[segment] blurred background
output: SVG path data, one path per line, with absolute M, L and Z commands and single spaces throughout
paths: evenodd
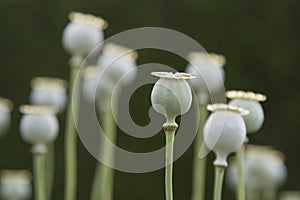
M 251 90 L 267 94 L 269 100 L 264 104 L 266 119 L 264 126 L 260 132 L 250 136 L 252 143 L 257 144 L 271 145 L 285 153 L 288 170 L 288 179 L 283 189 L 300 189 L 299 171 L 300 167 L 299 152 L 300 136 L 298 127 L 300 107 L 296 105 L 300 102 L 299 84 L 300 64 L 300 11 L 300 0 L 270 1 L 253 0 L 249 1 L 231 0 L 224 1 L 216 0 L 191 0 L 187 1 L 173 0 L 145 0 L 141 1 L 131 0 L 122 1 L 112 0 L 97 1 L 93 0 L 85 1 L 21 0 L 0 0 L 0 22 L 1 26 L 0 37 L 1 50 L 0 83 L 0 96 L 10 98 L 15 104 L 12 126 L 10 133 L 0 140 L 0 169 L 31 169 L 31 160 L 30 147 L 21 140 L 18 128 L 20 116 L 18 109 L 19 105 L 27 103 L 30 89 L 30 80 L 36 76 L 52 76 L 67 79 L 69 71 L 68 62 L 69 57 L 62 48 L 61 43 L 62 32 L 68 21 L 68 12 L 73 11 L 87 12 L 103 17 L 108 21 L 109 27 L 105 32 L 106 38 L 125 30 L 139 27 L 150 26 L 170 28 L 188 35 L 199 42 L 207 51 L 224 54 L 227 58 L 226 71 L 226 89 L 236 89 Z M 126 199 L 160 200 L 164 199 L 164 169 L 154 172 L 142 174 L 132 174 L 120 172 L 116 172 L 115 183 L 115 199 L 121 200 Z M 192 147 L 175 163 L 174 174 L 175 199 L 184 200 L 190 199 L 191 187 Z M 96 161 L 86 150 L 82 143 L 78 140 L 79 165 L 78 200 L 88 199 Z M 62 199 L 63 195 L 64 175 L 64 115 L 60 115 L 60 122 L 62 131 L 56 143 L 56 170 L 54 199 Z M 150 104 L 150 96 L 151 86 L 136 91 L 132 99 L 131 114 L 138 124 L 147 124 L 149 119 L 147 115 Z M 139 52 L 139 64 L 151 62 L 157 62 L 172 66 L 178 70 L 183 72 L 187 62 L 171 54 L 156 50 L 143 50 Z M 118 146 L 138 152 L 159 147 L 164 143 L 164 134 L 158 135 L 146 141 L 132 138 L 120 132 L 118 139 Z M 213 173 L 212 161 L 214 156 L 210 153 L 208 162 L 207 183 L 207 199 L 212 199 Z M 234 194 L 225 186 L 224 199 L 234 199 Z

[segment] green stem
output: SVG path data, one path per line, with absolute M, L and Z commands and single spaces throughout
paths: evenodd
M 41 153 L 34 153 L 33 155 L 33 159 L 34 177 L 34 185 L 35 199 L 38 200 L 46 200 L 46 196 L 45 179 L 45 155 Z
M 215 166 L 215 175 L 214 192 L 214 200 L 221 200 L 222 196 L 222 191 L 223 181 L 225 169 L 225 167 L 221 166 Z
M 175 130 L 174 128 L 168 129 L 168 127 L 165 127 L 166 143 L 166 159 L 165 178 L 165 190 L 166 200 L 173 200 L 173 158 L 174 144 L 174 140 L 176 128 Z
M 76 114 L 77 110 L 73 110 L 73 101 L 75 105 L 75 109 L 79 107 L 79 88 L 74 88 L 74 84 L 77 74 L 79 70 L 79 67 L 72 66 L 70 70 L 69 94 L 69 100 L 67 114 L 66 128 L 65 137 L 65 197 L 64 195 L 65 200 L 76 200 L 77 174 L 77 138 L 74 119 L 74 116 L 78 116 Z
M 90 200 L 99 200 L 100 196 L 100 191 L 99 193 L 100 188 L 100 184 L 102 176 L 101 171 L 102 173 L 101 164 L 102 163 L 98 162 L 97 163 L 95 171 L 94 179 L 93 180 L 91 193 Z
M 99 162 L 98 161 L 96 168 L 93 184 L 92 185 L 91 200 L 112 200 L 113 198 L 113 194 L 114 174 L 114 170 L 111 168 Z M 103 129 L 105 133 L 107 138 L 114 144 L 116 141 L 116 128 L 113 117 L 111 109 L 106 110 L 108 111 L 102 113 L 103 127 Z M 114 157 L 114 149 L 108 144 L 110 143 L 104 143 L 101 145 L 103 145 L 100 153 L 104 156 L 103 160 L 109 163 L 113 163 Z
M 203 158 L 199 159 L 199 152 L 204 140 L 203 135 L 203 131 L 204 127 L 208 114 L 208 112 L 206 108 L 206 105 L 201 105 L 199 106 L 200 114 L 200 119 L 197 136 L 196 136 L 194 145 L 193 166 L 193 175 L 192 196 L 192 200 L 204 200 L 205 196 L 205 187 L 206 167 L 206 158 Z
M 245 190 L 244 175 L 243 168 L 244 158 L 245 144 L 243 144 L 241 148 L 238 150 L 236 154 L 237 158 L 237 164 L 238 176 L 237 193 L 237 199 L 240 200 L 245 200 Z
M 55 153 L 54 142 L 49 142 L 47 146 L 47 151 L 45 164 L 45 168 L 47 173 L 46 174 L 46 189 L 47 199 L 50 200 L 52 196 L 53 183 L 55 171 Z

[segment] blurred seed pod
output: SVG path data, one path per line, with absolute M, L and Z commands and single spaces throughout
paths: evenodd
M 223 67 L 226 62 L 225 56 L 212 53 L 198 52 L 192 52 L 188 55 L 189 59 L 189 63 L 185 72 L 193 74 L 197 77 L 194 79 L 190 80 L 191 85 L 201 99 L 208 101 L 209 95 L 216 93 L 221 90 L 224 86 L 225 74 Z
M 26 200 L 30 199 L 32 192 L 31 179 L 31 175 L 29 171 L 25 170 L 3 170 L 1 172 L 0 189 L 0 193 L 1 199 L 10 200 Z
M 83 75 L 82 91 L 84 99 L 89 103 L 94 103 L 102 109 L 105 110 L 109 105 L 110 101 L 109 97 L 111 96 L 115 86 L 111 80 L 106 76 L 105 77 L 99 68 L 100 67 L 94 66 L 89 66 L 85 68 Z
M 104 37 L 103 31 L 107 26 L 106 21 L 99 17 L 94 16 L 90 14 L 85 14 L 77 12 L 71 12 L 69 15 L 70 22 L 66 26 L 63 32 L 62 39 L 62 43 L 64 48 L 67 52 L 73 56 L 78 56 L 82 57 L 86 56 L 98 45 L 103 41 Z
M 65 80 L 57 78 L 43 77 L 37 77 L 33 79 L 32 78 L 31 85 L 32 89 L 30 95 L 30 103 L 34 105 L 49 106 L 51 106 L 59 108 L 59 112 L 63 112 L 65 110 L 67 102 L 67 83 Z
M 284 162 L 284 157 L 282 153 L 268 146 L 248 145 L 247 146 L 245 154 L 244 167 L 245 186 L 247 193 L 258 191 L 267 196 L 277 191 L 279 187 L 283 185 L 287 177 L 287 170 L 286 166 Z M 236 165 L 234 161 L 230 163 L 228 171 L 228 177 L 227 175 L 228 182 L 234 190 L 237 183 L 237 178 Z
M 20 122 L 20 130 L 21 136 L 23 140 L 31 144 L 43 144 L 54 141 L 58 137 L 59 127 L 58 121 L 55 115 L 58 111 L 58 109 L 54 107 L 40 106 L 36 106 L 24 105 L 20 107 L 20 111 L 23 115 Z
M 97 64 L 104 76 L 108 78 L 115 84 L 119 81 L 121 81 L 120 83 L 125 85 L 130 83 L 133 82 L 137 74 L 136 64 L 137 54 L 136 52 L 132 50 L 119 45 L 113 44 L 108 44 L 104 46 L 102 53 L 98 60 Z

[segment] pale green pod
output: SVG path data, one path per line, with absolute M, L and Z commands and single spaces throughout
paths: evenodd
M 251 112 L 247 115 L 243 116 L 246 126 L 248 134 L 249 133 L 253 133 L 258 131 L 262 126 L 264 122 L 264 112 L 262 107 L 259 101 L 265 101 L 266 97 L 265 96 L 260 94 L 256 94 L 252 92 L 234 91 L 229 91 L 226 93 L 228 97 L 229 98 L 233 99 L 228 103 L 231 105 L 241 107 L 246 109 L 250 111 Z
M 8 200 L 26 200 L 30 199 L 32 192 L 31 180 L 31 176 L 29 172 L 25 170 L 5 170 L 1 172 L 0 189 L 0 193 L 1 199 Z
M 193 88 L 197 93 L 206 94 L 215 93 L 217 92 L 224 87 L 225 72 L 224 71 L 223 67 L 225 63 L 225 57 L 221 55 L 204 53 L 205 52 L 192 52 L 189 56 L 189 60 L 190 64 L 188 65 L 186 69 L 187 73 L 195 74 L 196 78 L 191 80 L 190 81 L 191 85 Z
M 209 149 L 213 150 L 216 155 L 216 158 L 213 165 L 227 167 L 228 163 L 227 162 L 227 158 L 229 154 L 234 152 L 238 150 L 243 144 L 245 140 L 246 136 L 246 127 L 243 119 L 241 114 L 246 114 L 249 112 L 240 108 L 227 105 L 223 104 L 214 104 L 207 107 L 213 112 L 208 118 L 204 128 L 204 141 L 206 145 Z
M 1 98 L 0 96 L 0 138 L 5 135 L 8 131 L 10 127 L 11 121 L 11 112 L 10 114 L 12 107 L 13 109 L 13 105 L 11 101 L 5 98 Z
M 55 115 L 58 111 L 55 107 L 35 106 L 21 106 L 20 111 L 24 114 L 21 119 L 20 124 L 20 133 L 23 140 L 31 144 L 45 144 L 53 141 L 58 137 L 59 126 L 58 121 Z
M 93 103 L 103 108 L 100 109 L 106 109 L 109 99 L 111 96 L 114 89 L 114 85 L 112 81 L 106 76 L 103 75 L 100 69 L 96 66 L 90 66 L 85 69 L 84 74 L 82 86 L 82 91 L 84 99 L 88 102 L 92 104 Z
M 59 111 L 62 112 L 65 110 L 67 102 L 67 91 L 66 93 L 67 86 L 67 82 L 64 80 L 56 78 L 44 77 L 35 77 L 31 82 L 32 89 L 30 95 L 30 103 L 36 105 L 47 106 L 51 106 L 59 108 Z
M 252 100 L 242 99 L 234 99 L 229 102 L 230 105 L 237 106 L 244 108 L 250 111 L 249 115 L 243 116 L 246 126 L 248 134 L 249 133 L 257 132 L 262 126 L 264 121 L 264 114 L 263 109 L 260 103 Z
M 264 189 L 266 193 L 276 191 L 279 187 L 283 185 L 287 177 L 287 170 L 284 161 L 282 153 L 271 148 L 256 146 L 252 145 L 248 146 L 245 157 L 245 171 L 246 175 L 245 175 L 248 180 L 247 187 L 255 187 L 255 185 L 260 185 Z
M 283 185 L 287 177 L 287 170 L 281 152 L 278 151 L 268 146 L 247 145 L 244 162 L 244 167 L 245 187 L 248 192 L 261 191 L 267 194 L 276 191 L 279 187 Z M 237 171 L 235 162 L 232 162 L 230 167 L 228 171 L 228 181 L 233 189 L 236 189 L 237 179 Z
M 137 70 L 136 67 L 137 65 L 135 61 L 137 57 L 137 56 L 136 52 L 126 48 L 119 45 L 111 44 L 107 44 L 103 49 L 102 55 L 99 58 L 97 64 L 102 72 L 104 76 L 110 78 L 113 83 L 117 83 L 119 80 L 123 84 L 128 84 L 134 81 L 135 78 L 137 74 Z
M 174 73 L 176 74 L 165 72 L 153 72 L 151 74 L 160 78 L 155 84 L 152 90 L 151 99 L 152 105 L 155 111 L 162 114 L 166 117 L 168 123 L 174 123 L 177 116 L 184 114 L 190 109 L 192 101 L 192 93 L 190 87 L 185 79 L 190 79 L 195 77 L 189 74 L 181 73 Z
M 71 12 L 69 16 L 71 22 L 66 26 L 63 32 L 62 39 L 62 43 L 65 50 L 72 55 L 77 55 L 82 57 L 86 56 L 98 45 L 103 41 L 104 37 L 103 31 L 107 26 L 106 21 L 99 17 L 93 16 L 93 15 L 74 12 Z

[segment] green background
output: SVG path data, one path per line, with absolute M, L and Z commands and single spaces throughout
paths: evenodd
M 67 63 L 69 57 L 61 47 L 61 35 L 64 27 L 68 21 L 68 13 L 73 10 L 90 13 L 104 17 L 110 25 L 104 34 L 108 37 L 128 29 L 147 26 L 155 26 L 173 29 L 188 35 L 198 41 L 207 51 L 225 54 L 227 59 L 226 70 L 226 88 L 231 89 L 253 90 L 267 94 L 268 100 L 264 105 L 266 116 L 265 126 L 259 133 L 250 136 L 253 143 L 271 145 L 285 152 L 289 175 L 286 184 L 283 189 L 300 189 L 299 171 L 299 142 L 300 136 L 297 126 L 299 122 L 299 104 L 300 96 L 299 92 L 300 40 L 300 30 L 299 26 L 300 18 L 300 0 L 275 0 L 271 1 L 261 0 L 191 0 L 187 1 L 173 0 L 123 0 L 82 1 L 48 0 L 39 1 L 29 0 L 0 0 L 0 36 L 1 52 L 0 81 L 0 95 L 14 100 L 15 106 L 11 131 L 8 135 L 0 140 L 0 169 L 31 169 L 30 146 L 24 143 L 19 136 L 18 126 L 20 117 L 17 107 L 28 102 L 28 96 L 30 89 L 29 81 L 36 76 L 52 76 L 68 79 L 69 68 Z M 131 174 L 116 171 L 115 199 L 133 199 L 154 200 L 164 199 L 163 170 L 142 174 Z M 192 147 L 175 163 L 174 177 L 175 199 L 180 200 L 190 199 Z M 79 164 L 78 200 L 88 199 L 96 160 L 90 155 L 79 140 L 78 144 Z M 176 66 L 178 71 L 184 69 L 186 62 L 174 56 L 160 51 L 150 50 L 139 51 L 139 64 L 151 62 L 158 62 L 172 66 Z M 64 164 L 63 133 L 61 133 L 56 143 L 56 151 L 57 157 L 54 199 L 62 199 L 63 191 Z M 147 109 L 145 105 L 150 106 L 149 97 L 151 87 L 146 87 L 142 90 L 138 90 L 134 100 L 136 106 L 132 111 L 132 117 L 142 123 L 147 123 Z M 144 149 L 145 142 L 128 138 L 121 133 L 118 139 L 119 145 L 137 151 Z M 206 199 L 211 199 L 213 174 L 212 169 L 212 163 L 213 155 L 209 155 L 209 165 Z M 163 135 L 158 135 L 149 143 L 159 146 L 163 144 L 164 139 Z M 224 193 L 224 199 L 234 199 L 231 191 L 225 188 Z M 60 116 L 60 123 L 64 123 L 64 116 Z

